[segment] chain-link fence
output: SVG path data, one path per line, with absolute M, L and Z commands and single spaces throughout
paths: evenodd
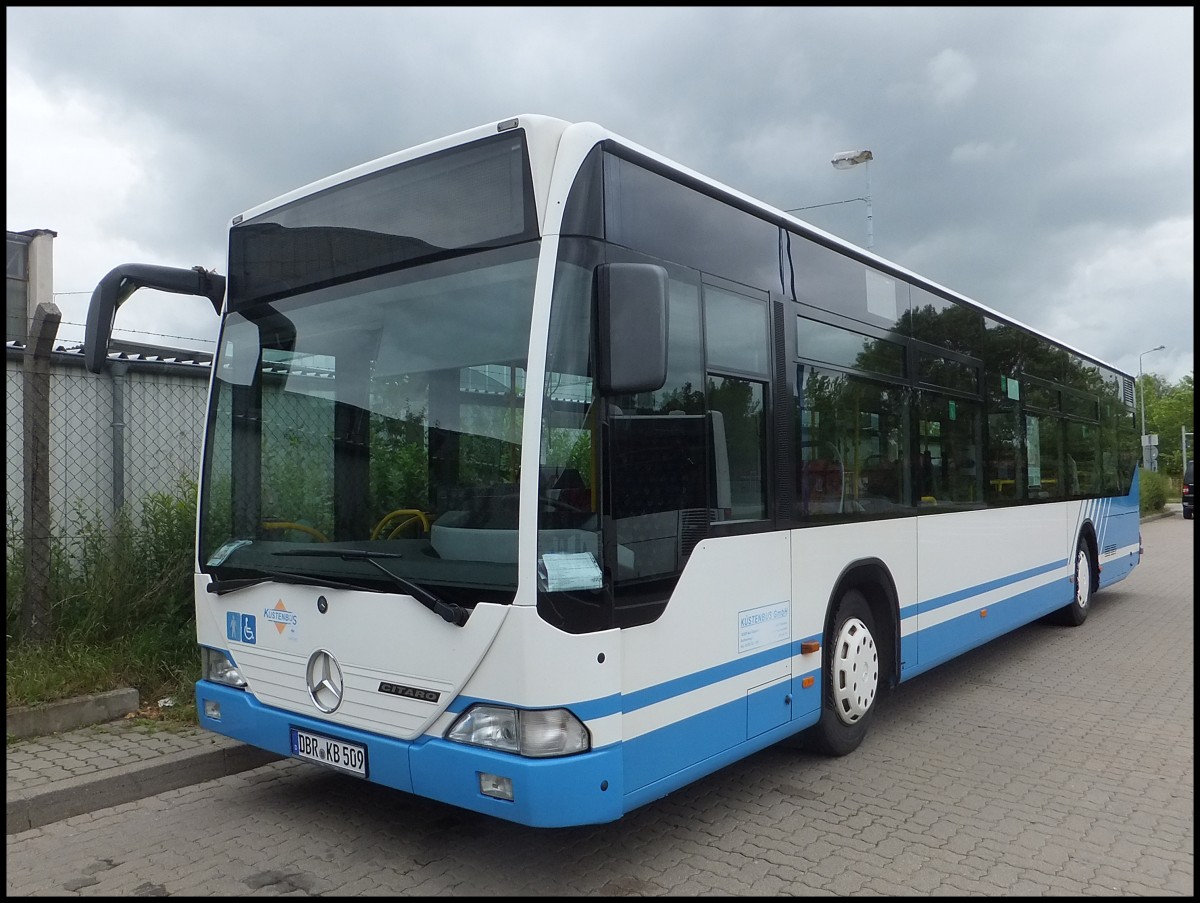
M 54 351 L 50 360 L 49 439 L 49 479 L 52 533 L 69 553 L 77 549 L 83 522 L 110 519 L 123 506 L 136 520 L 143 500 L 152 493 L 178 494 L 182 481 L 194 481 L 198 470 L 209 372 L 208 362 L 137 358 L 111 360 L 99 376 L 86 371 L 79 351 Z M 21 535 L 26 484 L 24 468 L 23 381 L 24 350 L 17 345 L 6 348 L 6 502 L 8 527 Z

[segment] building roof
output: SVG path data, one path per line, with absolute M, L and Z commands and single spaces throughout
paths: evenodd
M 169 364 L 208 370 L 212 365 L 213 353 L 187 349 L 183 349 L 112 339 L 106 359 L 134 364 Z M 52 351 L 56 363 L 77 363 L 83 367 L 84 359 L 82 344 L 57 344 Z M 6 353 L 9 358 L 24 354 L 25 346 L 22 342 L 10 341 L 6 343 Z

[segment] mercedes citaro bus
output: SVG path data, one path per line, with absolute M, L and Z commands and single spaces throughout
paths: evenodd
M 1081 626 L 1096 592 L 1126 577 L 1140 560 L 1137 447 L 1132 378 L 1100 360 L 596 125 L 525 114 L 428 142 L 315 182 L 232 217 L 226 274 L 133 264 L 116 267 L 95 289 L 84 352 L 92 372 L 102 371 L 116 307 L 139 286 L 206 297 L 221 315 L 200 469 L 194 618 L 204 669 L 195 696 L 201 725 L 220 734 L 374 783 L 516 822 L 545 827 L 607 822 L 781 740 L 842 756 L 861 744 L 884 689 L 1039 618 Z

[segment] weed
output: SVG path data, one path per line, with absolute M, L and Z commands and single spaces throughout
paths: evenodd
M 10 509 L 6 531 L 6 694 L 8 707 L 35 704 L 133 686 L 146 704 L 171 696 L 178 704 L 163 708 L 155 705 L 149 717 L 171 720 L 196 720 L 192 686 L 199 676 L 199 656 L 196 648 L 192 582 L 196 496 L 194 482 L 181 477 L 174 493 L 153 493 L 143 500 L 136 519 L 124 508 L 108 521 L 100 515 L 76 512 L 70 543 L 52 536 L 48 591 L 51 602 L 51 638 L 41 645 L 21 635 L 21 608 L 25 583 L 23 542 Z

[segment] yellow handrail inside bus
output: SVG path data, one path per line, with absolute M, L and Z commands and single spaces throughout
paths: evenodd
M 380 536 L 387 525 L 397 518 L 407 516 L 407 518 L 395 527 L 387 537 L 389 539 L 394 538 L 399 531 L 415 519 L 420 521 L 424 532 L 428 533 L 430 528 L 428 516 L 422 511 L 418 509 L 397 509 L 390 512 L 381 519 L 372 532 L 370 539 L 375 540 Z
M 262 529 L 279 530 L 293 530 L 307 534 L 322 542 L 329 542 L 328 538 L 320 531 L 307 525 L 295 522 L 287 521 L 283 521 L 267 520 L 262 523 Z

